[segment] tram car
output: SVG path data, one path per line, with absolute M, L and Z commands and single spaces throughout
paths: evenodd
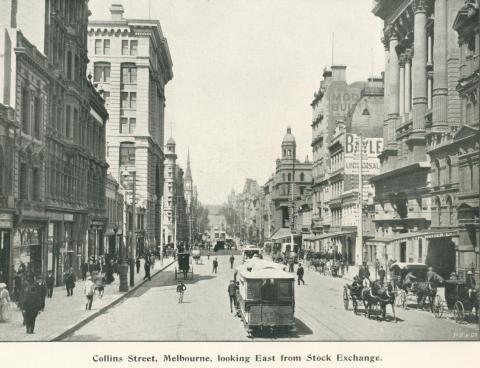
M 294 290 L 295 279 L 293 274 L 283 271 L 283 266 L 267 261 L 255 257 L 236 267 L 234 275 L 234 281 L 238 284 L 237 299 L 237 306 L 238 312 L 245 325 L 249 337 L 267 332 L 271 334 L 275 334 L 282 331 L 293 332 L 296 330 L 294 317 L 295 303 Z
M 258 256 L 259 258 L 263 258 L 262 257 L 263 250 L 260 248 L 254 245 L 245 245 L 243 249 L 242 254 L 244 260 L 252 259 L 254 256 Z

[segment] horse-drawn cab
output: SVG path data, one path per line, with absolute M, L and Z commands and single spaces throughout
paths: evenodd
M 295 330 L 294 311 L 295 302 L 294 297 L 294 285 L 295 279 L 293 274 L 283 271 L 282 266 L 278 264 L 259 259 L 255 257 L 236 267 L 234 278 L 238 285 L 237 305 L 238 311 L 245 325 L 250 336 L 256 332 L 261 331 L 275 332 L 279 330 Z
M 390 266 L 391 278 L 397 291 L 401 289 L 405 290 L 405 292 L 409 292 L 416 289 L 416 285 L 420 282 L 427 282 L 427 276 L 428 266 L 423 263 L 409 263 L 395 262 Z
M 189 273 L 191 278 L 193 279 L 193 268 L 191 264 L 190 263 L 190 253 L 186 252 L 181 252 L 183 253 L 178 253 L 177 256 L 178 270 L 176 265 L 175 270 L 175 280 L 177 279 L 178 275 L 178 273 L 182 273 L 185 280 L 186 278 L 187 280 Z

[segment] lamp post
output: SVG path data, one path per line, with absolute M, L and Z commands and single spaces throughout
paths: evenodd
M 134 171 L 130 172 L 126 170 L 121 173 L 125 181 L 131 174 L 133 183 L 132 194 L 132 238 L 129 257 L 130 257 L 129 263 L 130 271 L 130 286 L 133 287 L 134 285 L 134 271 L 135 265 L 136 245 L 136 232 L 137 228 L 136 213 L 136 172 Z
M 122 231 L 122 235 L 120 239 L 119 277 L 120 280 L 119 289 L 120 292 L 125 292 L 129 290 L 128 281 L 128 276 L 127 278 L 128 271 L 127 256 L 126 258 L 127 251 L 126 236 L 128 227 L 127 223 L 128 219 L 127 204 L 127 193 L 126 186 L 122 184 L 123 192 L 123 196 Z

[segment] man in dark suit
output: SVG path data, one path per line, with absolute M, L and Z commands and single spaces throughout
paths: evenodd
M 47 296 L 48 298 L 52 298 L 54 285 L 55 283 L 55 279 L 53 276 L 52 271 L 49 271 L 49 273 L 46 280 L 47 292 Z
M 304 269 L 300 263 L 299 266 L 297 270 L 298 284 L 299 286 L 301 281 L 302 282 L 304 286 L 305 283 L 303 279 L 304 273 Z
M 35 287 L 36 286 L 30 286 L 25 296 L 25 300 L 23 304 L 23 310 L 25 319 L 26 331 L 27 334 L 34 334 L 35 323 L 36 319 L 41 308 L 40 305 L 40 297 Z

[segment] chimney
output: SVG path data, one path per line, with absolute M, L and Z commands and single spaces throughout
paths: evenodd
M 346 81 L 346 65 L 338 64 L 336 65 L 332 65 L 331 70 L 332 68 L 332 77 L 334 81 Z
M 110 8 L 111 18 L 112 21 L 121 21 L 123 18 L 124 9 L 122 4 L 112 4 Z

